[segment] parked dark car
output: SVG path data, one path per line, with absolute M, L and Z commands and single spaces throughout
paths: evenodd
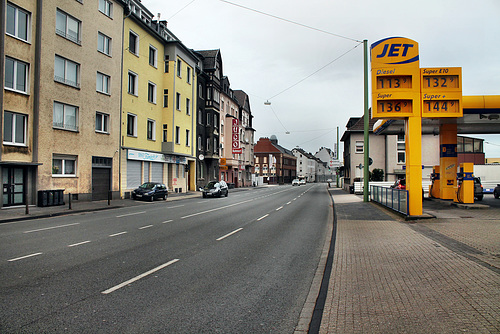
M 390 187 L 392 188 L 404 190 L 406 189 L 406 180 L 404 179 L 399 179 L 395 181 L 395 183 Z
M 479 177 L 474 177 L 474 198 L 480 201 L 483 199 L 483 187 L 481 183 L 481 181 Z
M 226 198 L 228 195 L 228 186 L 226 182 L 221 180 L 222 181 L 210 181 L 205 187 L 201 188 L 203 198 L 205 198 L 209 196 L 216 197 L 221 197 L 223 194 Z
M 168 189 L 164 184 L 152 182 L 146 182 L 140 186 L 136 189 L 132 191 L 131 195 L 133 199 L 145 199 L 151 201 L 162 198 L 160 199 L 166 200 L 168 196 Z
M 498 185 L 494 188 L 494 192 L 493 193 L 495 198 L 498 199 L 500 198 L 500 184 L 496 184 Z

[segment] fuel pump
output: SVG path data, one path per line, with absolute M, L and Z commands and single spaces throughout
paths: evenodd
M 454 202 L 469 204 L 474 203 L 474 184 L 473 169 L 474 163 L 461 163 L 460 166 L 459 171 L 457 174 L 457 180 L 456 197 L 454 200 Z
M 437 165 L 433 167 L 433 171 L 431 174 L 430 179 L 432 183 L 429 187 L 429 197 L 436 198 L 440 198 L 440 167 L 441 166 Z

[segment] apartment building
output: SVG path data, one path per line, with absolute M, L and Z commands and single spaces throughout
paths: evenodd
M 240 168 L 241 153 L 234 153 L 236 148 L 240 148 L 241 127 L 239 122 L 240 116 L 240 108 L 238 102 L 235 97 L 234 92 L 230 87 L 230 83 L 227 76 L 223 76 L 221 81 L 220 110 L 220 157 L 225 159 L 226 163 L 226 167 L 222 167 L 220 171 L 220 179 L 232 184 L 236 187 L 240 187 L 243 183 L 241 179 Z M 233 140 L 233 124 L 237 129 L 238 139 Z
M 297 147 L 291 150 L 292 151 L 297 160 L 297 167 L 296 174 L 299 179 L 303 179 L 307 182 L 316 182 L 317 172 L 318 167 L 319 159 L 315 158 L 312 154 L 305 151 L 301 148 Z
M 174 34 L 168 30 L 166 21 L 154 20 L 154 15 L 139 1 L 130 1 L 130 13 L 124 21 L 123 90 L 121 152 L 121 187 L 123 196 L 128 197 L 131 191 L 144 182 L 152 181 L 165 183 L 171 192 L 185 192 L 196 188 L 195 140 L 196 136 L 196 90 L 197 80 L 195 70 L 198 60 L 194 53 L 184 46 Z
M 202 187 L 211 180 L 218 180 L 219 176 L 220 128 L 220 100 L 222 64 L 222 59 L 220 50 L 216 49 L 214 50 L 206 50 L 194 51 L 200 60 L 200 67 L 197 68 L 198 81 L 197 100 L 197 143 L 196 147 L 197 151 L 197 188 Z
M 261 179 L 263 183 L 276 184 L 290 183 L 296 178 L 297 174 L 296 170 L 297 166 L 297 160 L 292 151 L 289 150 L 279 145 L 277 137 L 274 135 L 269 138 L 265 138 L 263 137 L 258 140 L 254 148 L 255 154 L 255 174 L 261 184 Z
M 109 191 L 117 193 L 119 189 L 118 177 L 119 173 L 118 144 L 120 129 L 121 52 L 124 5 L 122 1 L 101 0 L 97 1 L 58 1 L 54 0 L 36 1 L 13 0 L 5 2 L 5 22 L 1 52 L 4 81 L 2 105 L 2 133 L 3 140 L 1 162 L 3 189 L 2 205 L 36 204 L 38 190 L 64 189 L 65 197 L 71 194 L 74 199 L 93 200 L 107 198 Z
M 242 90 L 234 90 L 234 95 L 239 105 L 239 116 L 240 134 L 239 138 L 242 151 L 240 158 L 239 177 L 241 181 L 241 186 L 251 186 L 253 183 L 253 176 L 255 163 L 254 154 L 254 148 L 255 144 L 254 140 L 255 130 L 253 127 L 253 116 L 251 112 L 249 96 Z

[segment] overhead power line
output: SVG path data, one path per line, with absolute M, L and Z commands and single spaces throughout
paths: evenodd
M 364 42 L 361 42 L 354 47 L 341 55 L 328 63 L 319 69 L 292 85 L 278 93 L 268 99 L 268 101 L 294 87 L 301 83 L 330 65 L 349 53 L 363 43 Z
M 225 0 L 219 0 L 219 1 L 238 7 L 264 15 L 270 17 L 283 21 L 303 27 L 309 29 L 313 30 L 334 36 L 345 39 L 360 43 L 364 43 L 362 41 L 348 37 L 337 34 L 320 29 L 307 25 L 294 21 L 277 16 L 254 9 L 238 4 Z

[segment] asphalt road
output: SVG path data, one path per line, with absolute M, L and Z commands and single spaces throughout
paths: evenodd
M 34 220 L 0 225 L 0 333 L 42 333 L 291 333 L 295 329 L 314 276 L 327 234 L 331 204 L 325 185 L 308 185 L 299 187 L 285 186 L 262 188 L 230 193 L 228 198 L 200 198 L 152 203 L 134 207 L 61 217 Z

